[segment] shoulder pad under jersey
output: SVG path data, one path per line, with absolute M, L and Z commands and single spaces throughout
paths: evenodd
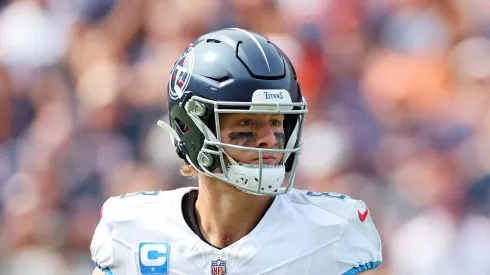
M 118 196 L 113 196 L 106 200 L 101 209 L 100 216 L 101 220 L 106 222 L 115 221 L 121 221 L 130 220 L 137 216 L 140 206 L 168 201 L 168 200 L 172 198 L 168 196 L 167 191 L 144 191 L 138 192 L 130 193 Z
M 355 228 L 377 248 L 381 246 L 379 235 L 375 226 L 372 220 L 370 211 L 365 203 L 361 200 L 357 200 L 343 194 L 332 192 L 317 192 L 301 190 L 294 190 L 293 188 L 292 202 L 314 205 L 345 219 L 347 223 Z

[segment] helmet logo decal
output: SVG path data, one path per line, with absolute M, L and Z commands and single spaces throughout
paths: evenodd
M 193 49 L 191 45 L 182 55 L 179 59 L 175 64 L 170 74 L 169 86 L 168 88 L 169 94 L 172 99 L 177 99 L 181 98 L 187 87 L 190 81 L 194 65 L 194 58 Z

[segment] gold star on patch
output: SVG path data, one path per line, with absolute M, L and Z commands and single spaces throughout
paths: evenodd
M 152 272 L 155 272 L 155 267 L 152 267 Z

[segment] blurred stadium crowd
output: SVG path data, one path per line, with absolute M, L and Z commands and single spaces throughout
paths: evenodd
M 179 165 L 166 133 L 155 127 L 156 120 L 166 115 L 166 83 L 172 64 L 193 39 L 208 31 L 230 26 L 246 28 L 265 34 L 288 54 L 296 67 L 310 111 L 304 136 L 304 150 L 296 188 L 341 192 L 366 201 L 384 241 L 384 263 L 378 273 L 385 275 L 455 275 L 490 274 L 490 2 L 486 0 L 86 0 L 0 0 L 0 274 L 61 274 L 88 275 L 93 269 L 89 253 L 89 245 L 103 201 L 110 196 L 139 190 L 168 189 L 193 184 L 178 175 Z

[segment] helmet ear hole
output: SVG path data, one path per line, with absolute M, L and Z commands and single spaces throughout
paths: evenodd
M 180 132 L 180 134 L 184 134 L 189 131 L 189 127 L 183 123 L 180 119 L 176 118 L 175 118 L 172 120 L 176 123 L 175 124 Z

